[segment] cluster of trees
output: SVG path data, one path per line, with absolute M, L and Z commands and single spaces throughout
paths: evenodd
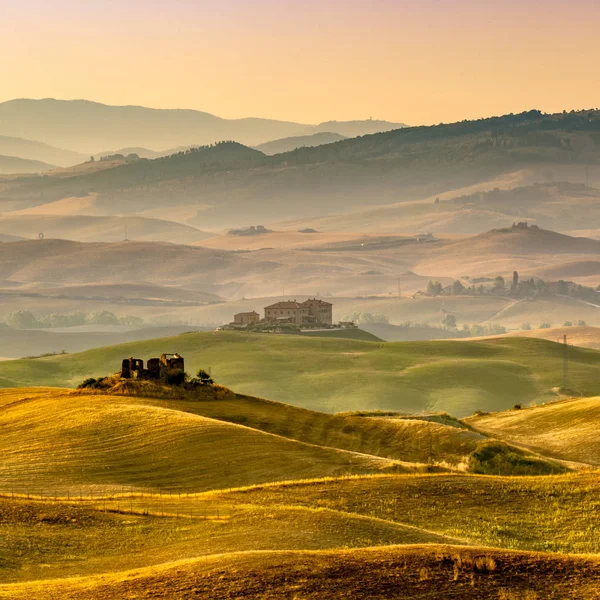
M 514 298 L 528 298 L 540 296 L 561 295 L 580 299 L 600 306 L 600 285 L 597 289 L 562 280 L 551 282 L 533 278 L 521 280 L 516 270 L 509 284 L 501 275 L 490 281 L 488 285 L 474 284 L 468 287 L 459 280 L 455 280 L 452 285 L 444 287 L 440 282 L 430 280 L 425 293 L 429 296 L 438 296 L 442 295 L 451 296 L 467 295 L 472 296 L 495 295 L 508 296 Z
M 550 329 L 552 326 L 552 324 L 548 322 L 543 322 L 537 327 L 540 329 Z M 532 329 L 530 322 L 526 322 L 521 325 L 521 330 L 528 331 Z M 570 321 L 566 321 L 563 323 L 563 327 L 570 327 L 574 326 L 574 322 Z M 577 326 L 581 327 L 586 326 L 586 322 L 583 320 L 577 320 Z
M 20 329 L 55 328 L 64 327 L 73 327 L 83 325 L 123 325 L 133 327 L 143 326 L 144 322 L 142 318 L 134 316 L 127 316 L 119 317 L 109 311 L 101 311 L 88 313 L 76 312 L 65 314 L 54 313 L 38 317 L 29 311 L 17 311 L 7 314 L 4 320 L 4 325 L 11 328 Z

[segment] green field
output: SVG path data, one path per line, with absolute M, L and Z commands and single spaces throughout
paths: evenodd
M 239 392 L 326 412 L 340 412 L 377 409 L 417 413 L 423 411 L 447 412 L 460 418 L 476 411 L 496 411 L 557 398 L 555 389 L 562 385 L 563 346 L 549 341 L 517 338 L 477 342 L 467 341 L 442 341 L 387 343 L 281 335 L 212 332 L 184 334 L 176 337 L 131 343 L 92 350 L 77 354 L 0 363 L 0 387 L 48 386 L 74 387 L 86 377 L 106 375 L 118 371 L 123 357 L 133 356 L 146 359 L 164 352 L 180 352 L 185 358 L 188 372 L 193 373 L 199 368 L 210 369 L 216 381 Z M 570 347 L 569 352 L 569 388 L 583 396 L 600 395 L 600 351 Z

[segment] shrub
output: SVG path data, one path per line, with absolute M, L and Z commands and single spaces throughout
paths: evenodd
M 89 378 L 85 380 L 76 387 L 79 389 L 86 389 L 84 388 L 93 389 L 99 389 L 103 387 L 103 384 L 106 378 L 102 377 L 97 379 L 93 378 Z
M 214 380 L 213 380 L 208 372 L 202 369 L 200 369 L 197 374 L 196 378 L 192 379 L 191 383 L 195 385 L 202 385 L 200 386 L 210 385 L 214 384 Z
M 188 379 L 188 375 L 185 371 L 179 370 L 171 370 L 163 373 L 161 378 L 163 383 L 170 385 L 182 385 Z

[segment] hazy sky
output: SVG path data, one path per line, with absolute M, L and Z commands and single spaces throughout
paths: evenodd
M 450 121 L 537 108 L 547 111 L 600 106 L 600 0 L 212 0 L 0 0 L 0 101 L 18 97 L 83 98 L 113 104 L 193 108 L 228 117 L 258 116 L 306 122 L 357 119 L 372 117 L 417 124 Z

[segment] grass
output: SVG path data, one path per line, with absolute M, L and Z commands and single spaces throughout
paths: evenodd
M 150 568 L 95 577 L 0 586 L 0 597 L 11 600 L 34 597 L 41 600 L 70 599 L 120 600 L 124 598 L 176 598 L 184 600 L 199 598 L 237 599 L 242 597 L 266 600 L 330 600 L 344 598 L 367 600 L 446 598 L 516 600 L 562 600 L 566 598 L 595 599 L 600 581 L 597 559 L 558 556 L 552 557 L 479 548 L 462 548 L 434 545 L 309 552 L 303 551 L 237 553 L 172 563 Z
M 221 501 L 280 506 L 302 506 L 335 510 L 372 517 L 422 528 L 447 536 L 464 540 L 469 544 L 519 550 L 570 553 L 600 554 L 600 526 L 596 515 L 600 502 L 600 491 L 597 485 L 597 472 L 539 477 L 504 477 L 469 475 L 405 475 L 364 477 L 260 486 L 223 494 L 216 492 L 208 495 L 215 501 Z
M 109 502 L 106 511 L 85 503 L 0 499 L 0 523 L 2 527 L 3 543 L 0 547 L 0 580 L 10 582 L 98 574 L 118 570 L 134 569 L 172 561 L 239 551 L 349 548 L 379 545 L 423 543 L 456 543 L 456 540 L 389 522 L 322 509 L 246 506 L 228 512 L 226 506 L 220 506 L 220 518 L 204 518 L 202 509 L 197 507 L 167 516 L 150 515 L 128 512 L 129 502 L 122 498 L 120 504 L 122 512 L 116 512 L 117 501 Z
M 600 397 L 559 401 L 541 406 L 469 418 L 467 423 L 482 432 L 529 447 L 539 452 L 561 459 L 596 465 L 600 465 L 600 441 L 598 437 L 598 421 L 600 417 Z
M 199 368 L 210 368 L 216 381 L 243 393 L 270 398 L 303 407 L 328 412 L 367 410 L 414 412 L 435 410 L 463 417 L 477 410 L 492 411 L 507 409 L 517 403 L 525 405 L 557 397 L 553 390 L 562 384 L 562 346 L 543 340 L 518 338 L 475 342 L 442 341 L 391 343 L 380 343 L 350 340 L 251 334 L 232 332 L 191 333 L 175 337 L 112 346 L 63 357 L 50 357 L 33 361 L 16 360 L 0 363 L 0 384 L 6 386 L 50 385 L 63 387 L 74 386 L 87 377 L 105 375 L 116 370 L 124 356 L 152 357 L 166 351 L 178 351 L 185 357 L 188 371 L 193 372 Z M 571 347 L 570 358 L 570 386 L 582 395 L 600 395 L 600 352 Z
M 367 473 L 390 469 L 403 471 L 410 467 L 391 460 L 302 442 L 242 426 L 119 396 L 71 394 L 67 391 L 15 393 L 10 391 L 0 396 L 0 455 L 0 489 L 9 490 L 13 488 L 36 493 L 70 489 L 72 494 L 81 489 L 107 490 L 123 486 L 201 491 L 278 480 L 316 477 L 350 473 Z
M 330 415 L 237 394 L 224 389 L 205 388 L 196 400 L 183 397 L 160 398 L 160 387 L 140 386 L 152 398 L 137 397 L 134 383 L 120 388 L 124 395 L 40 388 L 2 390 L 0 394 L 0 581 L 0 598 L 54 600 L 145 598 L 331 598 L 444 597 L 524 600 L 573 597 L 591 600 L 597 591 L 600 544 L 598 472 L 590 471 L 542 476 L 498 476 L 449 473 L 426 474 L 420 466 L 404 460 L 423 458 L 457 468 L 462 461 L 483 472 L 544 473 L 562 471 L 560 463 L 482 435 L 478 418 L 462 422 L 441 413 L 412 418 L 380 413 Z M 576 424 L 596 420 L 594 399 L 586 399 L 512 412 L 532 417 L 532 431 L 568 419 L 558 415 L 536 424 L 538 412 L 561 406 L 579 406 L 571 422 L 571 437 L 576 438 Z

